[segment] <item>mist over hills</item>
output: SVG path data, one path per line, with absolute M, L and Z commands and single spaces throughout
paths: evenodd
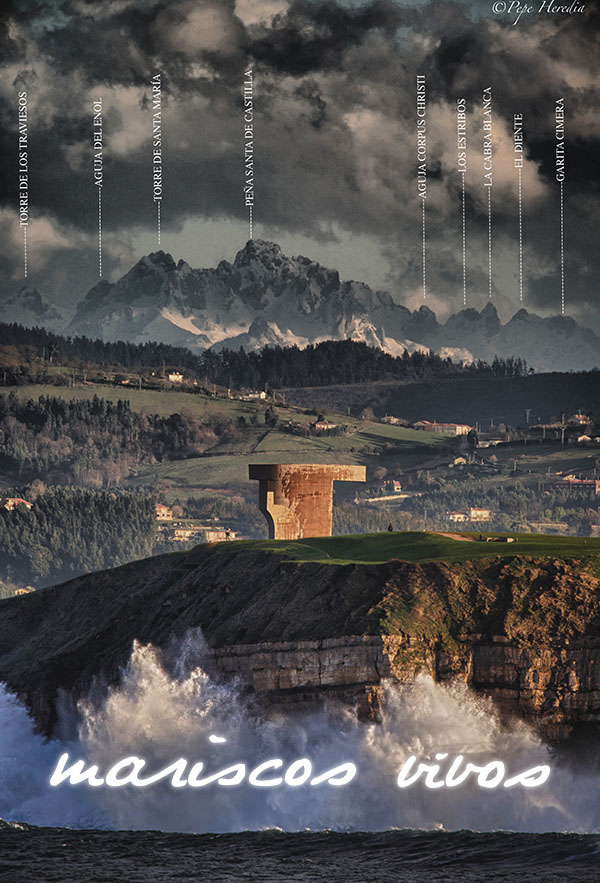
M 67 333 L 137 342 L 155 340 L 196 350 L 209 347 L 257 349 L 269 344 L 304 346 L 328 339 L 350 339 L 363 341 L 395 355 L 429 348 L 455 360 L 519 356 L 538 371 L 588 370 L 600 365 L 600 337 L 568 316 L 545 318 L 521 309 L 503 326 L 491 301 L 480 311 L 470 308 L 451 315 L 443 325 L 425 304 L 414 312 L 395 302 L 388 292 L 374 291 L 365 283 L 340 280 L 339 273 L 302 256 L 287 257 L 275 243 L 252 239 L 238 252 L 233 262 L 221 261 L 215 269 L 194 269 L 182 259 L 177 264 L 171 255 L 160 250 L 145 256 L 114 284 L 102 279 L 79 303 Z M 0 305 L 0 320 L 42 325 L 56 331 L 63 317 L 36 292 L 24 288 L 16 296 Z

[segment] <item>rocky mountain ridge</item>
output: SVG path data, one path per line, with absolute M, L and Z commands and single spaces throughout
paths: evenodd
M 102 281 L 91 290 L 79 306 L 69 329 L 72 333 L 91 335 L 100 332 L 105 339 L 160 340 L 173 344 L 200 347 L 256 349 L 269 344 L 304 346 L 327 339 L 353 339 L 363 341 L 397 355 L 419 349 L 432 349 L 456 360 L 519 356 L 538 370 L 585 370 L 600 365 L 600 338 L 568 317 L 541 318 L 522 309 L 503 326 L 491 302 L 480 312 L 470 307 L 450 316 L 444 324 L 439 323 L 434 312 L 425 305 L 413 311 L 396 302 L 388 292 L 371 290 L 365 283 L 341 280 L 338 272 L 301 256 L 287 257 L 275 243 L 252 239 L 236 256 L 233 264 L 222 260 L 215 269 L 197 270 L 181 260 L 176 264 L 171 255 L 159 251 L 143 258 L 115 284 Z
M 69 334 L 137 342 L 154 340 L 195 349 L 213 348 L 257 349 L 267 345 L 302 346 L 328 339 L 355 339 L 396 354 L 431 349 L 456 361 L 478 359 L 492 361 L 494 357 L 521 357 L 538 371 L 590 370 L 600 365 L 600 337 L 565 315 L 545 318 L 521 309 L 503 326 L 491 301 L 482 310 L 462 309 L 441 323 L 426 304 L 413 311 L 396 302 L 387 291 L 374 291 L 365 283 L 341 280 L 338 272 L 302 256 L 287 257 L 275 243 L 251 239 L 232 262 L 221 261 L 215 269 L 194 269 L 182 259 L 177 264 L 170 254 L 160 251 L 145 256 L 115 283 L 100 280 L 81 301 L 67 330 Z M 23 292 L 0 306 L 0 321 L 19 321 L 23 324 L 39 324 L 56 331 L 62 316 L 42 300 L 38 292 Z

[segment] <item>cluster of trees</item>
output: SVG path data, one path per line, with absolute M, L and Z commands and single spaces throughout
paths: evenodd
M 376 347 L 352 340 L 326 341 L 300 349 L 296 347 L 268 346 L 257 352 L 226 349 L 219 352 L 207 350 L 198 355 L 185 348 L 150 342 L 139 344 L 122 341 L 112 343 L 81 337 L 65 337 L 38 328 L 28 329 L 16 324 L 0 323 L 0 367 L 10 368 L 8 382 L 18 382 L 17 373 L 38 379 L 40 367 L 53 362 L 77 367 L 118 368 L 132 372 L 142 372 L 146 369 L 159 369 L 164 365 L 181 370 L 191 378 L 231 388 L 296 387 L 348 384 L 389 379 L 417 379 L 465 374 L 480 374 L 510 378 L 524 376 L 528 370 L 524 359 L 495 359 L 491 365 L 479 360 L 469 365 L 458 364 L 431 352 L 414 352 L 395 357 Z
M 0 470 L 21 481 L 39 477 L 58 484 L 71 483 L 100 486 L 113 484 L 129 473 L 132 465 L 196 456 L 214 445 L 233 428 L 230 422 L 219 418 L 207 418 L 204 422 L 194 415 L 174 413 L 166 417 L 132 411 L 129 401 L 110 402 L 95 395 L 91 401 L 69 401 L 49 396 L 25 401 L 13 393 L 0 396 Z
M 188 349 L 151 341 L 139 344 L 124 341 L 108 342 L 83 336 L 69 337 L 52 333 L 41 328 L 27 328 L 15 323 L 0 323 L 0 348 L 4 349 L 5 358 L 11 354 L 6 348 L 12 348 L 19 362 L 24 365 L 32 364 L 36 361 L 82 366 L 89 364 L 105 367 L 117 366 L 133 372 L 160 367 L 164 364 L 170 367 L 184 369 L 195 373 L 198 368 L 198 357 Z
M 155 502 L 152 498 L 130 493 L 111 493 L 69 488 L 48 489 L 36 499 L 31 510 L 21 504 L 10 511 L 0 508 L 0 581 L 16 587 L 28 585 L 39 587 L 53 584 L 90 571 L 114 567 L 152 554 L 156 540 Z
M 476 363 L 483 367 L 480 373 L 488 373 L 488 370 L 493 376 L 503 378 L 514 378 L 526 376 L 530 372 L 527 367 L 527 363 L 524 359 L 511 357 L 505 358 L 499 358 L 496 356 L 488 369 L 485 363 Z
M 206 351 L 202 356 L 202 373 L 215 383 L 230 387 L 248 386 L 258 388 L 300 387 L 358 383 L 388 379 L 417 379 L 465 374 L 483 374 L 501 377 L 526 376 L 528 368 L 523 359 L 495 359 L 491 366 L 481 360 L 468 365 L 457 364 L 430 351 L 409 353 L 396 357 L 362 342 L 343 340 L 339 341 L 326 341 L 300 349 L 296 346 L 288 347 L 268 346 L 257 352 L 246 353 L 243 349 L 238 350 Z

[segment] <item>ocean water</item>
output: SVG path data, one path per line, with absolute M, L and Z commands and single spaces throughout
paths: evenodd
M 171 834 L 159 832 L 116 832 L 21 827 L 0 830 L 0 880 L 12 883 L 153 883 L 157 881 L 205 881 L 211 883 L 226 881 L 286 881 L 338 883 L 428 883 L 432 881 L 475 883 L 490 881 L 522 881 L 526 883 L 596 883 L 600 878 L 600 837 L 588 835 L 529 834 L 453 832 L 313 833 L 254 832 L 215 835 Z
M 600 774 L 582 763 L 575 767 L 555 755 L 524 722 L 502 723 L 492 703 L 461 684 L 441 685 L 422 675 L 408 687 L 389 686 L 383 722 L 361 725 L 352 714 L 334 705 L 316 710 L 265 709 L 236 683 L 224 685 L 211 678 L 209 657 L 200 633 L 195 630 L 163 652 L 137 644 L 116 688 L 97 688 L 74 709 L 65 701 L 57 737 L 44 741 L 18 699 L 0 688 L 0 819 L 0 881 L 304 880 L 309 881 L 465 880 L 600 881 Z M 62 757 L 66 768 L 78 762 L 96 783 L 50 780 Z M 398 773 L 411 757 L 412 765 L 399 785 Z M 527 770 L 535 773 L 505 786 Z

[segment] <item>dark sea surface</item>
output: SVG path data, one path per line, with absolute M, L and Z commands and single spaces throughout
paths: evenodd
M 5 883 L 143 883 L 157 881 L 291 881 L 326 881 L 330 883 L 356 883 L 399 881 L 422 883 L 426 881 L 469 881 L 523 881 L 527 883 L 561 883 L 568 881 L 595 883 L 600 880 L 600 835 L 390 831 L 382 833 L 308 833 L 290 834 L 274 831 L 211 835 L 201 835 L 152 832 L 77 830 L 61 828 L 39 828 L 13 824 L 0 827 L 0 880 Z

